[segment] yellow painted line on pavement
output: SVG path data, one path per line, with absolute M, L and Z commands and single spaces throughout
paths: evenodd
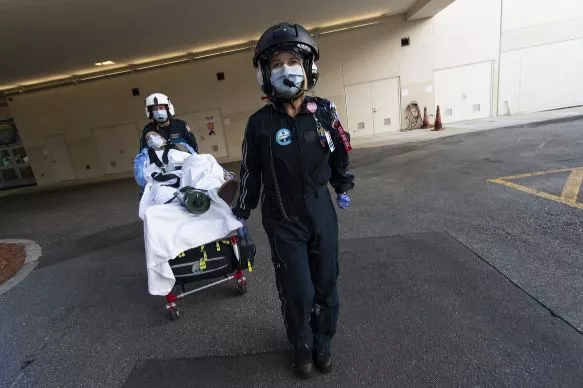
M 569 176 L 560 196 L 570 202 L 576 202 L 579 194 L 580 188 L 583 182 L 583 169 L 574 169 Z
M 487 182 L 503 185 L 510 188 L 537 196 L 583 210 L 583 203 L 576 202 L 577 197 L 580 187 L 583 182 L 583 168 L 565 168 L 567 169 L 550 170 L 523 174 L 511 176 L 491 179 Z M 561 196 L 554 195 L 508 181 L 508 180 L 524 178 L 568 171 L 572 172 L 568 179 L 568 181 L 564 188 Z M 575 192 L 575 185 L 577 188 L 577 195 L 572 199 Z M 580 184 L 577 186 L 577 181 Z M 564 196 L 563 194 L 568 194 Z
M 509 180 L 525 178 L 550 174 L 556 173 L 567 172 L 574 170 L 574 168 L 564 168 L 562 169 L 547 170 L 543 171 L 533 172 L 521 174 L 510 176 L 496 178 L 496 180 Z

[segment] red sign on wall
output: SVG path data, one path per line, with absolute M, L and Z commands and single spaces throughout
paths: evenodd
M 215 135 L 216 134 L 215 129 L 215 125 L 214 116 L 207 116 L 206 118 L 205 116 L 206 124 L 209 136 Z

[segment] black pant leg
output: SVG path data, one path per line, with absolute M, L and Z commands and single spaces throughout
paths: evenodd
M 282 312 L 289 342 L 296 348 L 306 346 L 312 348 L 313 344 L 313 336 L 310 321 L 314 296 L 314 289 L 311 281 L 308 250 L 309 230 L 306 224 L 301 222 L 293 224 L 264 217 L 263 222 L 264 228 L 268 236 L 272 254 L 272 260 L 274 265 L 277 287 L 281 304 Z
M 319 193 L 317 197 L 309 201 L 313 233 L 313 237 L 310 243 L 309 257 L 311 272 L 311 277 L 315 292 L 314 297 L 314 310 L 311 322 L 314 338 L 314 348 L 319 351 L 329 351 L 331 341 L 336 331 L 339 309 L 339 299 L 337 287 L 337 281 L 339 272 L 338 257 L 338 230 L 337 215 L 327 189 L 324 193 Z

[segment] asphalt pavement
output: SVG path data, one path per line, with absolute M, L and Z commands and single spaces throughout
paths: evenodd
M 0 387 L 94 387 L 235 386 L 469 386 L 579 387 L 583 381 L 583 209 L 544 197 L 543 192 L 559 198 L 570 180 L 576 183 L 575 167 L 583 167 L 583 120 L 495 130 L 411 144 L 355 150 L 352 156 L 356 184 L 350 210 L 339 212 L 341 243 L 341 314 L 334 349 L 335 369 L 332 374 L 299 383 L 289 371 L 290 356 L 284 333 L 266 241 L 256 212 L 249 225 L 259 247 L 255 270 L 249 276 L 249 292 L 241 297 L 232 283 L 216 287 L 181 301 L 181 320 L 169 321 L 164 313 L 164 298 L 148 296 L 141 223 L 137 217 L 137 189 L 131 180 L 4 198 L 0 202 L 1 238 L 27 238 L 40 242 L 44 253 L 37 268 L 17 287 L 0 296 Z M 535 193 L 490 181 L 532 172 L 540 173 L 514 181 L 518 186 L 535 189 Z

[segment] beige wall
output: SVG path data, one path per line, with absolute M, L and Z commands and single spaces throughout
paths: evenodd
M 500 55 L 499 50 L 501 18 L 501 0 L 457 0 L 434 17 L 435 53 L 435 60 L 434 67 L 436 74 L 435 79 L 436 96 L 446 98 L 436 102 L 442 109 L 443 122 L 450 122 L 475 118 L 487 115 L 495 114 L 495 98 L 498 94 L 499 64 Z M 447 72 L 458 81 L 462 78 L 468 78 L 460 82 L 456 82 L 444 84 L 439 82 Z M 473 82 L 472 78 L 487 76 L 483 72 L 478 70 L 484 66 L 489 66 L 492 70 L 486 81 L 477 79 Z M 472 112 L 472 107 L 478 103 L 483 111 L 477 112 Z M 450 117 L 449 113 L 450 109 L 454 109 Z
M 522 28 L 560 21 L 564 21 L 572 18 L 583 17 L 583 2 L 579 0 L 504 0 L 504 11 L 502 19 L 502 30 L 504 31 Z
M 572 50 L 580 54 L 579 43 L 565 43 L 582 35 L 583 11 L 580 0 L 555 0 L 552 13 L 548 11 L 547 1 L 517 0 L 504 0 L 504 15 L 502 19 L 502 0 L 458 0 L 432 18 L 406 23 L 403 15 L 395 16 L 378 25 L 335 33 L 318 37 L 322 58 L 319 64 L 321 75 L 315 94 L 332 99 L 337 104 L 342 119 L 347 124 L 345 86 L 366 82 L 399 77 L 401 89 L 408 95 L 401 97 L 402 118 L 407 104 L 414 100 L 433 114 L 435 103 L 435 72 L 446 69 L 466 68 L 470 65 L 487 62 L 492 64 L 491 98 L 493 107 L 500 107 L 499 101 L 509 100 L 519 110 L 518 98 L 528 92 L 533 99 L 546 100 L 533 78 L 537 78 L 537 68 L 527 68 L 525 75 L 521 63 L 538 60 L 540 53 L 522 51 L 556 43 L 556 66 L 563 62 L 562 71 L 574 71 L 564 58 Z M 146 122 L 143 104 L 144 96 L 157 90 L 169 94 L 175 104 L 178 117 L 200 118 L 203 112 L 217 112 L 224 135 L 221 162 L 239 160 L 243 133 L 248 116 L 263 105 L 251 63 L 251 52 L 244 52 L 179 66 L 14 97 L 10 107 L 31 158 L 34 170 L 43 174 L 38 184 L 48 184 L 71 179 L 108 177 L 111 160 L 124 160 L 118 155 L 137 151 L 137 135 Z M 128 140 L 106 155 L 96 147 L 95 131 L 110 128 L 113 137 L 117 128 L 120 138 L 131 139 L 134 132 L 136 140 Z M 401 37 L 410 37 L 410 47 L 400 47 Z M 532 85 L 531 90 L 516 83 L 522 77 Z M 226 81 L 216 81 L 216 72 L 225 72 Z M 133 98 L 130 90 L 135 87 L 140 87 L 141 95 Z M 54 169 L 46 166 L 53 152 L 53 158 Z M 565 104 L 578 96 L 565 95 Z M 131 165 L 127 164 L 124 171 L 131 176 Z M 566 6 L 559 12 L 557 3 Z M 497 100 L 499 82 L 501 99 Z M 552 32 L 544 29 L 553 25 Z M 527 102 L 534 106 L 541 102 Z
M 47 170 L 47 143 L 55 144 L 55 135 L 61 136 L 72 164 L 74 179 L 95 178 L 104 174 L 108 162 L 114 156 L 99 153 L 94 136 L 96 130 L 109 127 L 112 138 L 116 136 L 115 128 L 131 126 L 135 127 L 133 139 L 124 141 L 111 151 L 135 154 L 138 150 L 138 136 L 146 122 L 143 102 L 146 95 L 155 91 L 161 91 L 170 95 L 176 107 L 178 117 L 188 116 L 201 111 L 219 111 L 218 124 L 230 123 L 225 128 L 226 157 L 220 161 L 235 160 L 239 159 L 241 140 L 246 120 L 250 114 L 261 106 L 261 99 L 250 64 L 250 53 L 243 53 L 182 66 L 105 80 L 14 97 L 10 105 L 22 138 L 28 150 L 35 174 L 40 176 L 39 184 L 50 184 L 62 180 L 62 174 L 57 173 L 58 166 L 52 172 Z M 215 81 L 218 70 L 226 73 L 226 80 L 222 82 Z M 140 87 L 141 95 L 135 98 L 130 91 L 135 87 Z M 125 168 L 126 175 L 131 175 L 132 165 L 128 164 Z
M 583 66 L 583 2 L 579 0 L 536 1 L 528 0 L 504 0 L 502 24 L 500 96 L 498 102 L 499 114 L 546 110 L 583 104 L 583 78 L 580 73 Z
M 359 30 L 341 32 L 319 38 L 322 58 L 319 65 L 322 75 L 315 94 L 332 99 L 338 106 L 342 113 L 342 119 L 346 124 L 345 86 L 389 78 L 400 77 L 401 90 L 407 89 L 408 95 L 402 98 L 402 110 L 410 102 L 414 100 L 433 111 L 434 100 L 432 92 L 427 92 L 426 86 L 433 84 L 433 46 L 432 42 L 433 22 L 429 20 L 406 23 L 401 15 L 389 19 L 383 24 Z M 409 37 L 411 42 L 410 47 L 401 47 L 401 37 Z
M 501 0 L 457 0 L 434 17 L 435 45 L 435 69 L 441 69 L 454 67 L 464 64 L 476 63 L 496 60 L 498 53 L 500 29 L 500 20 Z
M 100 154 L 95 144 L 94 131 L 102 127 L 125 128 L 124 137 L 129 125 L 135 127 L 136 142 L 120 145 L 112 153 L 137 151 L 137 135 L 147 120 L 144 115 L 143 98 L 152 91 L 161 91 L 170 95 L 176 107 L 178 117 L 189 116 L 201 111 L 218 110 L 225 137 L 227 156 L 219 159 L 221 162 L 239 160 L 244 128 L 249 115 L 262 106 L 261 96 L 251 64 L 251 52 L 246 52 L 145 73 L 130 75 L 74 86 L 15 96 L 10 105 L 22 137 L 27 146 L 34 170 L 43 173 L 38 184 L 48 184 L 67 179 L 95 178 L 106 174 L 109 161 L 115 156 Z M 321 75 L 315 94 L 332 99 L 338 106 L 341 118 L 346 122 L 345 85 L 400 76 L 402 87 L 409 89 L 409 96 L 403 100 L 403 107 L 412 99 L 433 111 L 433 94 L 425 87 L 433 83 L 433 21 L 429 20 L 406 23 L 401 14 L 377 26 L 322 36 L 318 40 L 321 50 L 322 59 L 319 64 Z M 61 155 L 60 164 L 53 162 L 53 172 L 45 166 L 51 153 L 62 153 L 64 148 L 67 155 Z M 402 48 L 399 40 L 406 35 L 411 38 L 411 46 Z M 226 81 L 216 81 L 216 72 L 225 72 Z M 135 87 L 140 87 L 141 96 L 133 97 L 130 90 Z M 57 169 L 72 171 L 73 177 L 63 173 Z M 127 165 L 126 172 L 131 174 L 131 165 Z

